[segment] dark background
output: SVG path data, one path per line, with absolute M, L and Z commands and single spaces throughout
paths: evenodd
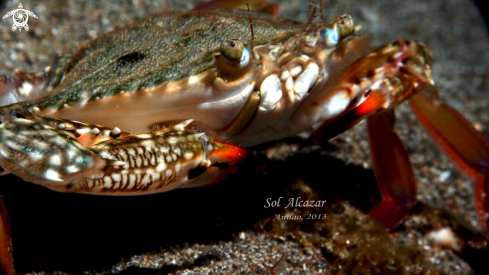
M 153 196 L 123 199 L 125 198 L 90 197 L 74 194 L 59 194 L 42 187 L 20 181 L 14 185 L 0 186 L 1 191 L 8 190 L 8 205 L 14 224 L 17 259 L 18 272 L 27 272 L 41 268 L 48 271 L 58 270 L 80 272 L 90 268 L 100 270 L 109 270 L 114 263 L 135 253 L 157 250 L 162 243 L 179 244 L 186 242 L 207 242 L 231 240 L 235 234 L 250 228 L 263 217 L 272 215 L 263 212 L 262 203 L 269 197 L 278 197 L 284 194 L 294 173 L 318 177 L 323 176 L 324 168 L 312 169 L 296 167 L 310 164 L 319 167 L 326 167 L 330 170 L 338 172 L 338 179 L 331 179 L 328 174 L 328 182 L 334 186 L 344 185 L 345 190 L 356 189 L 355 193 L 374 194 L 376 187 L 371 170 L 346 165 L 341 161 L 326 157 L 298 155 L 284 162 L 268 163 L 267 175 L 244 176 L 242 173 L 239 180 L 235 177 L 220 185 L 198 190 L 181 190 Z M 474 255 L 461 255 L 463 259 L 471 264 L 481 274 L 485 274 L 487 255 L 477 251 Z M 335 191 L 314 185 L 316 191 L 323 191 L 333 197 L 341 197 L 342 191 Z M 487 24 L 487 11 L 480 6 L 484 1 L 475 0 Z M 360 181 L 365 181 L 369 183 L 361 190 L 354 184 Z M 0 11 L 4 11 L 5 1 L 0 0 Z M 351 200 L 357 194 L 350 194 L 342 198 Z M 342 175 L 352 175 L 351 179 L 342 177 Z M 165 268 L 161 273 L 173 271 Z M 180 213 L 188 213 L 187 218 Z M 86 249 L 94 251 L 87 253 Z M 364 195 L 364 199 L 370 196 Z
M 487 27 L 489 27 L 488 22 L 489 11 L 489 7 L 487 5 L 489 4 L 487 1 L 481 0 L 474 0 L 472 1 L 476 4 L 480 11 L 482 16 L 483 16 Z M 484 8 L 484 4 L 485 2 L 486 6 Z

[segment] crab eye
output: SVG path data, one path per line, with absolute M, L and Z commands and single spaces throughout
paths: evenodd
M 349 15 L 342 15 L 337 17 L 325 28 L 321 32 L 322 38 L 328 47 L 332 47 L 336 46 L 339 41 L 355 32 L 355 28 L 352 17 Z
M 333 21 L 338 27 L 338 31 L 340 38 L 341 39 L 347 36 L 348 36 L 354 32 L 354 27 L 353 20 L 351 16 L 346 14 L 344 15 L 339 16 Z
M 252 56 L 250 50 L 244 46 L 238 39 L 227 39 L 220 44 L 220 52 L 216 54 L 215 61 L 215 65 L 217 69 L 218 77 L 219 77 L 228 81 L 232 81 L 237 79 L 249 72 L 250 66 L 252 63 Z
M 10 116 L 13 118 L 20 118 L 24 119 L 25 118 L 23 114 L 19 111 L 21 110 L 15 109 L 12 111 Z
M 227 40 L 222 42 L 220 46 L 220 51 L 221 55 L 228 59 L 228 60 L 241 63 L 241 60 L 243 56 L 244 48 L 243 44 L 237 39 L 229 39 Z

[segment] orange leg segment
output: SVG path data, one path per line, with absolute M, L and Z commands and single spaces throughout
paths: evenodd
M 464 173 L 475 179 L 474 187 L 476 210 L 484 233 L 488 234 L 489 224 L 488 218 L 489 204 L 489 144 L 475 128 L 458 112 L 448 105 L 441 102 L 438 96 L 438 92 L 434 86 L 426 84 L 422 91 L 410 98 L 410 104 L 412 109 L 422 124 L 438 145 Z
M 415 197 L 416 193 L 416 185 L 413 172 L 408 157 L 407 153 L 401 141 L 393 129 L 395 122 L 395 118 L 394 111 L 390 109 L 379 113 L 373 114 L 367 118 L 367 125 L 371 155 L 373 161 L 374 171 L 382 197 L 382 201 L 370 211 L 370 215 L 376 218 L 389 230 L 395 228 L 400 221 L 405 218 L 416 201 Z
M 7 212 L 2 198 L 0 196 L 0 274 L 8 274 L 10 275 L 15 274 L 14 266 L 13 265 L 12 244 L 10 230 L 10 224 Z

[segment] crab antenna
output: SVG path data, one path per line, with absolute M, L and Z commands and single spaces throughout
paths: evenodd
M 252 35 L 251 44 L 251 51 L 253 51 L 255 44 L 254 46 L 255 41 L 254 40 L 254 34 L 252 20 L 250 11 L 249 2 L 248 0 L 247 1 L 247 5 L 249 18 L 251 31 L 251 37 Z
M 303 27 L 301 32 L 299 33 L 293 38 L 286 42 L 284 49 L 290 50 L 291 49 L 296 47 L 300 41 L 301 38 L 307 31 L 312 22 L 317 16 L 316 12 L 318 7 L 316 6 L 311 2 L 309 2 L 309 17 L 307 21 Z
M 306 22 L 304 31 L 305 33 L 307 28 L 317 16 L 316 12 L 318 7 L 313 4 L 314 3 L 309 3 L 309 17 L 307 22 Z M 322 11 L 321 14 L 322 16 Z
M 321 21 L 320 24 L 324 24 L 323 9 L 322 0 L 320 0 L 319 5 L 320 6 L 315 5 L 316 1 L 315 0 L 313 1 L 309 1 L 309 17 L 307 22 L 306 23 L 307 26 L 311 24 L 311 23 L 316 17 L 320 16 Z M 317 14 L 317 10 L 320 9 L 319 14 Z

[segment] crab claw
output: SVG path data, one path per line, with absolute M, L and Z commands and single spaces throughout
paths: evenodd
M 184 129 L 192 121 L 185 121 L 174 126 L 137 135 L 125 135 L 118 138 L 102 141 L 86 148 L 78 142 L 75 135 L 67 131 L 59 130 L 33 120 L 13 116 L 0 125 L 0 165 L 6 170 L 28 181 L 62 192 L 73 192 L 112 195 L 141 195 L 168 191 L 182 186 L 191 187 L 215 183 L 236 170 L 239 163 L 250 155 L 245 149 L 218 139 L 212 138 L 203 133 L 199 133 Z
M 60 186 L 73 181 L 78 181 L 82 179 L 93 170 L 105 165 L 104 161 L 76 141 L 75 137 L 58 131 L 48 126 L 23 118 L 11 118 L 0 125 L 0 165 L 5 170 L 18 176 L 27 181 L 50 187 Z
M 207 161 L 197 168 L 192 171 L 189 175 L 189 182 L 179 187 L 182 188 L 191 188 L 214 184 L 220 181 L 229 175 L 236 172 L 239 164 L 241 164 L 244 160 L 253 155 L 248 151 L 236 145 L 232 144 L 220 139 L 208 137 L 202 134 L 201 139 L 204 148 L 206 148 L 206 157 Z

